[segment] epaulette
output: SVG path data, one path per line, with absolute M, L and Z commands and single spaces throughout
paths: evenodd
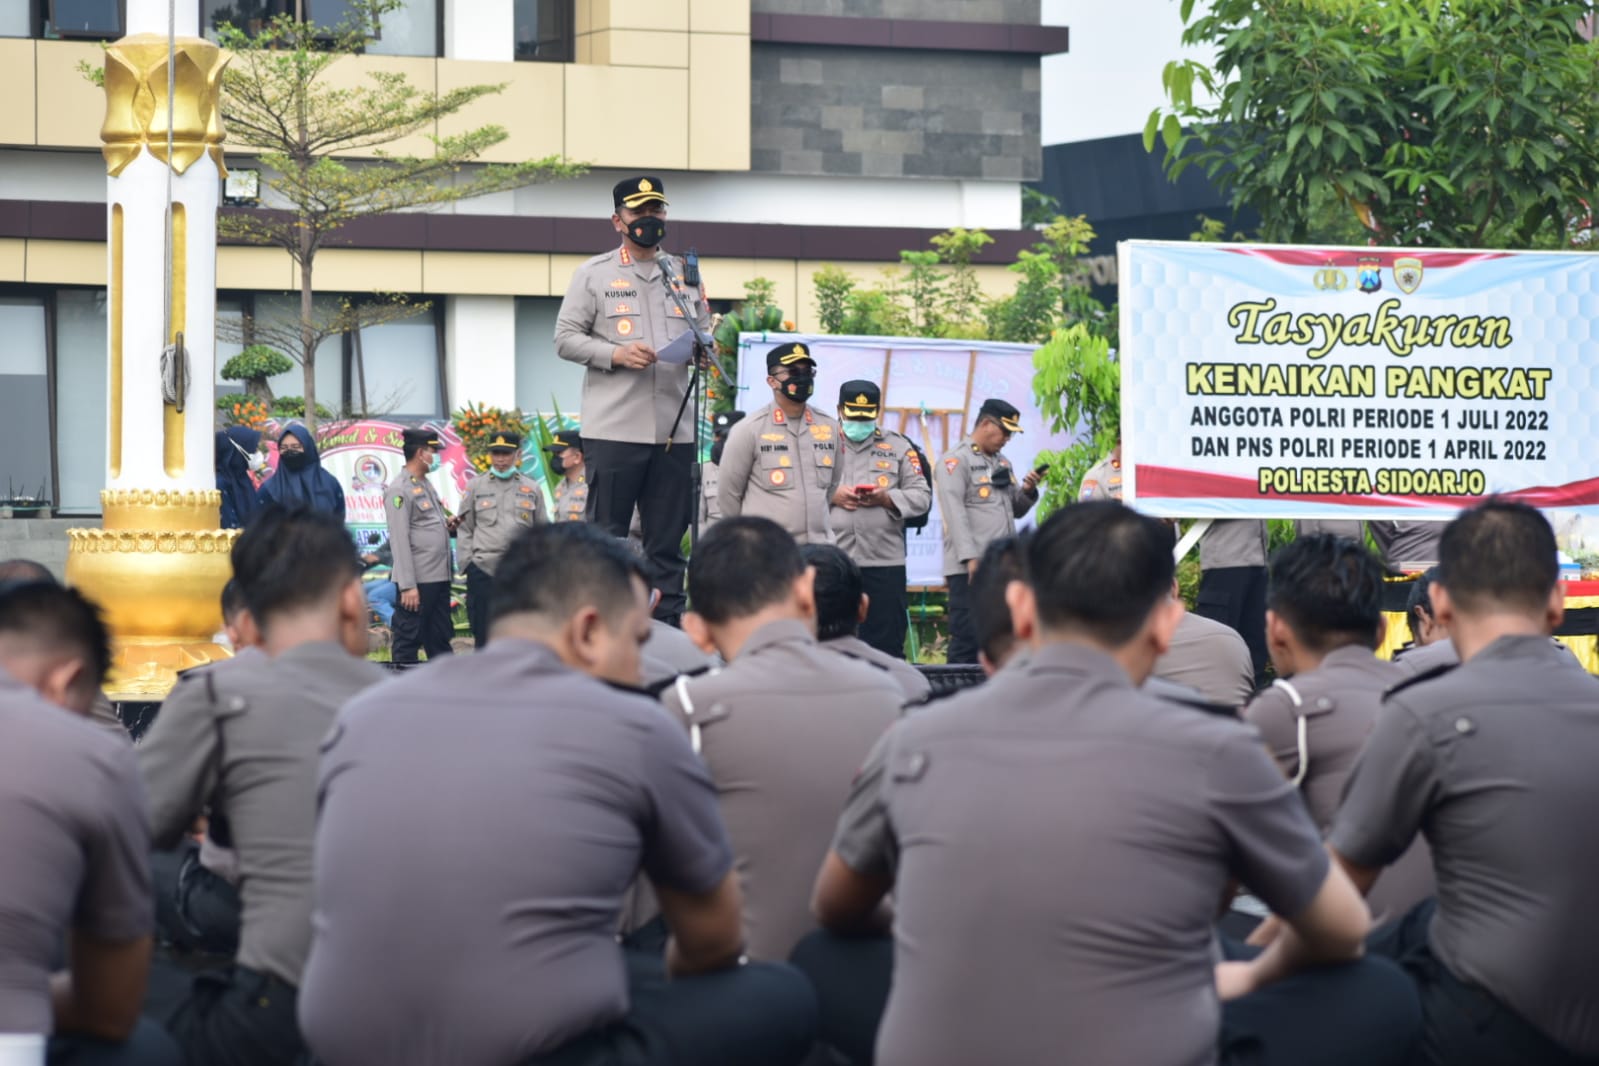
M 712 670 L 712 666 L 708 664 L 690 671 L 679 673 L 665 679 L 646 686 L 641 690 L 655 699 L 659 700 L 666 689 L 677 683 L 680 678 L 693 678 L 708 673 Z
M 631 685 L 621 682 L 601 678 L 601 682 L 611 689 L 631 695 L 639 695 L 654 698 L 656 693 L 645 687 Z
M 1383 701 L 1419 683 L 1441 677 L 1457 668 L 1458 662 L 1440 665 L 1396 684 L 1385 690 L 1382 697 Z
M 1238 709 L 1227 704 L 1217 703 L 1206 700 L 1181 696 L 1175 695 L 1156 695 L 1152 697 L 1167 703 L 1203 712 L 1214 716 L 1225 717 L 1236 721 L 1240 719 Z

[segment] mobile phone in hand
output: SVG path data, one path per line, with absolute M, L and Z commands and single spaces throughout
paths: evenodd
M 875 493 L 877 486 L 874 484 L 856 484 L 853 490 L 858 497 L 869 497 Z
M 1036 467 L 1033 472 L 1037 476 L 1041 478 L 1050 468 L 1050 464 L 1044 463 Z

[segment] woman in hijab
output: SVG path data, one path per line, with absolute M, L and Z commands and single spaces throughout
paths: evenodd
M 274 502 L 284 506 L 300 505 L 335 515 L 342 523 L 345 519 L 345 495 L 339 482 L 332 474 L 320 468 L 318 452 L 313 436 L 303 425 L 295 424 L 287 427 L 278 439 L 279 463 L 276 471 L 262 486 L 257 497 L 262 505 Z
M 258 507 L 256 487 L 249 473 L 263 468 L 266 462 L 259 452 L 261 434 L 252 428 L 240 425 L 215 433 L 215 466 L 216 486 L 221 494 L 221 528 L 243 528 Z

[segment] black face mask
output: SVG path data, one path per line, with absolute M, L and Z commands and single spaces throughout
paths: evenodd
M 719 465 L 721 460 L 726 441 L 719 437 L 714 440 L 710 455 L 710 461 L 714 464 Z
M 653 248 L 663 240 L 666 232 L 666 222 L 656 216 L 645 215 L 629 224 L 627 232 L 629 238 L 637 245 L 647 248 Z
M 558 475 L 565 473 L 565 465 L 563 459 L 558 455 L 551 455 L 549 458 L 549 465 L 552 472 Z
M 311 463 L 311 456 L 304 452 L 285 451 L 280 453 L 280 461 L 288 470 L 296 472 L 306 469 Z
M 815 381 L 814 376 L 810 374 L 791 373 L 787 381 L 781 383 L 780 390 L 784 397 L 794 402 L 804 403 L 813 395 Z

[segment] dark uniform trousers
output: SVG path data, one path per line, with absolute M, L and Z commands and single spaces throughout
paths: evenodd
M 583 450 L 588 482 L 587 519 L 619 538 L 627 538 L 635 506 L 642 520 L 647 571 L 652 586 L 661 590 L 661 599 L 654 612 L 656 618 L 673 622 L 683 613 L 686 602 L 683 585 L 686 562 L 682 553 L 682 540 L 688 528 L 694 504 L 692 484 L 692 443 L 676 443 L 668 450 L 664 445 L 584 439 Z
M 172 851 L 154 851 L 151 857 L 153 894 L 155 898 L 158 939 L 181 950 L 231 959 L 237 950 L 242 920 L 242 904 L 235 885 L 200 864 L 198 844 L 190 839 Z
M 1397 961 L 1414 980 L 1419 989 L 1423 1019 L 1423 1033 L 1412 1062 L 1432 1066 L 1591 1066 L 1599 1060 L 1573 1055 L 1484 990 L 1460 980 L 1430 951 L 1429 930 L 1436 908 L 1436 900 L 1426 900 L 1401 918 L 1375 931 L 1367 940 L 1368 953 Z
M 391 659 L 398 663 L 414 663 L 418 661 L 418 649 L 425 651 L 429 660 L 451 654 L 451 641 L 454 632 L 450 609 L 451 585 L 447 581 L 419 582 L 417 588 L 420 602 L 418 611 L 409 611 L 397 602 L 391 627 L 392 637 Z
M 1250 653 L 1258 684 L 1263 678 L 1270 658 L 1266 647 L 1264 618 L 1266 601 L 1267 568 L 1258 566 L 1222 567 L 1202 571 L 1197 597 L 1195 613 L 1231 627 L 1243 638 Z
M 950 639 L 946 662 L 952 664 L 978 662 L 979 651 L 971 605 L 969 577 L 965 574 L 946 575 Z
M 182 1054 L 167 1033 L 148 1019 L 140 1018 L 132 1034 L 124 1041 L 115 1043 L 76 1034 L 57 1035 L 50 1038 L 47 1045 L 46 1066 L 183 1066 Z
M 1226 1066 L 1406 1066 L 1421 1025 L 1415 986 L 1400 968 L 1386 960 L 1367 958 L 1354 963 L 1303 971 L 1243 998 L 1223 1003 L 1217 1061 Z M 816 985 L 819 1008 L 819 1039 L 856 1066 L 872 1064 L 877 1032 L 890 992 L 893 963 L 892 937 L 843 937 L 823 930 L 807 935 L 796 947 L 790 961 Z M 1249 957 L 1259 950 L 1224 941 L 1224 951 L 1231 957 Z
M 522 1066 L 727 1066 L 798 1066 L 809 1054 L 816 1036 L 816 1001 L 808 980 L 788 965 L 756 962 L 708 974 L 668 979 L 660 954 L 624 950 L 631 1008 L 622 1020 L 580 1037 L 555 1050 L 527 1060 Z
M 904 566 L 882 567 L 861 567 L 863 590 L 869 597 L 868 614 L 859 627 L 859 636 L 866 643 L 888 655 L 903 659 L 908 621 L 907 613 L 906 570 Z
M 182 1050 L 187 1066 L 299 1066 L 308 1054 L 296 1018 L 297 990 L 281 979 L 240 966 L 194 974 L 160 954 L 151 964 L 151 987 L 144 1014 L 161 1022 Z
M 474 563 L 469 563 L 466 568 L 466 606 L 468 621 L 474 640 L 474 649 L 482 649 L 487 643 L 489 624 L 489 602 L 493 577 Z

